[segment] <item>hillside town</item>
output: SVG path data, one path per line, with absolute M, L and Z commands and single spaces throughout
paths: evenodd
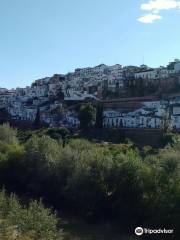
M 75 71 L 67 74 L 55 74 L 54 76 L 36 80 L 31 85 L 24 88 L 18 88 L 9 90 L 4 88 L 0 88 L 0 111 L 6 111 L 8 115 L 12 120 L 34 122 L 38 116 L 40 121 L 50 126 L 55 126 L 78 127 L 80 123 L 77 111 L 72 106 L 76 104 L 89 101 L 94 102 L 100 102 L 103 106 L 103 127 L 148 128 L 161 128 L 164 123 L 168 121 L 170 125 L 173 129 L 180 129 L 180 94 L 175 94 L 167 98 L 162 97 L 164 93 L 178 92 L 180 88 L 180 60 L 176 59 L 165 67 L 151 68 L 145 65 L 137 66 L 123 66 L 119 64 L 108 66 L 103 64 L 93 67 L 75 69 Z

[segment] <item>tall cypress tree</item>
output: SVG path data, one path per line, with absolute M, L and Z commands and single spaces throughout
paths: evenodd
M 103 108 L 102 104 L 98 104 L 97 106 L 96 115 L 96 125 L 95 123 L 96 128 L 101 129 L 103 128 Z
M 37 129 L 41 127 L 40 113 L 40 110 L 38 106 L 36 117 L 34 121 L 34 124 L 33 124 L 36 129 L 37 127 Z

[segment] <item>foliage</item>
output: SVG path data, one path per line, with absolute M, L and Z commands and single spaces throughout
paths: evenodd
M 96 128 L 97 128 L 101 129 L 103 126 L 103 107 L 100 103 L 97 107 L 96 114 L 96 123 L 95 124 Z
M 51 128 L 49 129 L 48 129 L 46 133 L 52 138 L 57 140 L 61 139 L 65 140 L 68 136 L 70 133 L 68 129 L 66 128 Z
M 41 126 L 40 114 L 40 110 L 38 107 L 35 119 L 33 124 L 36 129 L 40 128 L 42 125 Z
M 58 91 L 57 95 L 58 99 L 63 100 L 64 98 L 64 94 L 61 88 L 58 90 Z
M 21 205 L 17 197 L 12 193 L 9 197 L 3 189 L 0 193 L 0 219 L 1 223 L 0 228 L 0 238 L 4 240 L 13 240 L 17 239 L 30 240 L 53 240 L 57 239 L 58 235 L 57 226 L 57 219 L 50 209 L 45 209 L 41 202 L 33 201 L 30 202 L 27 207 Z
M 90 104 L 86 104 L 86 105 L 81 106 L 78 116 L 80 123 L 81 128 L 85 129 L 90 127 L 95 119 L 95 111 L 94 107 Z
M 17 137 L 20 143 L 25 143 L 31 136 L 32 138 L 32 133 L 33 135 L 32 131 L 25 130 L 27 131 L 18 130 L 17 133 Z
M 163 136 L 163 142 L 164 146 L 166 145 L 175 146 L 179 146 L 180 142 L 180 136 L 179 134 L 175 134 L 171 132 L 167 132 L 169 133 L 165 133 Z
M 170 118 L 170 114 L 169 114 L 168 110 L 166 110 L 163 116 L 162 131 L 163 129 L 164 134 L 166 134 L 170 132 L 171 128 L 170 122 L 171 122 Z
M 129 142 L 125 144 L 94 143 L 84 140 L 76 139 L 72 139 L 64 147 L 61 141 L 55 139 L 55 138 L 50 130 L 48 137 L 46 130 L 42 130 L 44 134 L 33 134 L 25 143 L 21 144 L 17 141 L 10 142 L 9 140 L 5 142 L 0 141 L 0 184 L 5 186 L 9 191 L 15 191 L 20 194 L 29 194 L 37 198 L 42 197 L 50 204 L 55 206 L 57 209 L 68 208 L 79 213 L 89 221 L 94 222 L 102 218 L 110 220 L 117 221 L 122 228 L 129 230 L 129 226 L 134 227 L 141 225 L 151 226 L 156 228 L 163 225 L 176 230 L 176 234 L 179 234 L 180 225 L 179 221 L 180 217 L 180 210 L 179 206 L 180 198 L 180 163 L 179 159 L 180 151 L 180 143 L 178 135 L 171 135 L 171 140 L 164 148 L 155 151 L 149 147 L 144 148 L 143 151 L 139 151 L 133 143 Z M 49 226 L 52 230 L 52 226 L 49 222 L 49 215 L 46 211 L 42 213 L 40 205 L 35 202 L 29 206 L 28 220 L 23 214 L 20 218 L 28 224 L 27 234 L 31 234 L 33 223 L 44 220 L 43 225 L 36 224 L 41 233 Z M 9 217 L 13 223 L 12 228 L 15 225 L 22 207 L 15 200 L 13 211 L 7 213 L 7 205 L 3 205 L 3 211 L 1 214 Z M 0 198 L 0 207 L 3 203 L 3 198 Z M 39 230 L 33 228 L 35 232 Z M 8 126 L 2 126 L 6 129 Z M 36 215 L 36 219 L 32 218 Z
M 9 124 L 8 123 L 4 123 L 6 124 L 0 125 L 0 141 L 4 141 L 2 142 L 9 144 L 13 143 L 17 141 L 16 135 L 17 133 L 16 129 L 11 128 Z

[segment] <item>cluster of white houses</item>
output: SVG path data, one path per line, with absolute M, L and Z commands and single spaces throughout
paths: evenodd
M 94 99 L 98 100 L 102 98 L 102 91 L 105 89 L 113 92 L 118 89 L 122 89 L 126 86 L 129 79 L 135 81 L 139 79 L 145 80 L 149 79 L 154 82 L 158 79 L 167 79 L 172 75 L 180 75 L 180 60 L 175 60 L 167 65 L 167 67 L 162 67 L 153 69 L 143 65 L 139 67 L 133 66 L 124 67 L 119 64 L 108 66 L 104 64 L 89 68 L 77 68 L 74 72 L 66 74 L 56 74 L 52 77 L 48 77 L 37 80 L 30 86 L 23 88 L 19 88 L 8 90 L 0 87 L 0 109 L 5 109 L 13 120 L 14 119 L 34 122 L 39 112 L 41 121 L 53 126 L 54 125 L 69 125 L 76 126 L 80 124 L 75 111 L 63 110 L 62 101 L 83 101 L 86 99 Z M 154 103 L 145 103 L 141 108 L 134 111 L 125 112 L 115 109 L 104 110 L 104 126 L 141 127 L 150 127 L 155 128 L 161 126 L 164 112 L 167 108 L 172 108 L 175 103 L 158 102 Z M 172 112 L 171 117 L 172 126 L 179 129 L 180 120 L 178 114 Z
M 127 128 L 163 128 L 164 125 L 167 124 L 173 129 L 180 129 L 180 97 L 176 97 L 175 99 L 167 101 L 156 101 L 142 102 L 140 108 L 133 110 L 135 111 L 130 111 L 119 109 L 108 109 L 104 110 L 103 119 L 103 123 L 104 127 Z
M 9 115 L 11 119 L 21 121 L 25 121 L 34 122 L 38 113 L 39 115 L 40 121 L 44 123 L 52 126 L 59 125 L 63 125 L 71 126 L 75 125 L 79 122 L 76 116 L 76 113 L 67 111 L 63 111 L 62 104 L 64 97 L 61 88 L 61 84 L 57 76 L 51 78 L 47 78 L 36 81 L 31 87 L 22 88 L 18 88 L 14 90 L 9 90 L 1 88 L 0 91 L 0 110 L 5 109 Z M 74 114 L 74 119 L 71 118 L 72 114 Z

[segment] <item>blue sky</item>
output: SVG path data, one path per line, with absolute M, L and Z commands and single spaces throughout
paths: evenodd
M 13 87 L 30 85 L 33 80 L 58 73 L 66 73 L 73 70 L 78 67 L 84 67 L 97 65 L 103 63 L 111 65 L 117 63 L 124 65 L 142 65 L 144 57 L 144 63 L 153 66 L 166 65 L 169 61 L 180 57 L 180 29 L 179 25 L 180 19 L 180 2 L 173 0 L 64 0 L 0 0 L 0 86 L 9 88 Z

